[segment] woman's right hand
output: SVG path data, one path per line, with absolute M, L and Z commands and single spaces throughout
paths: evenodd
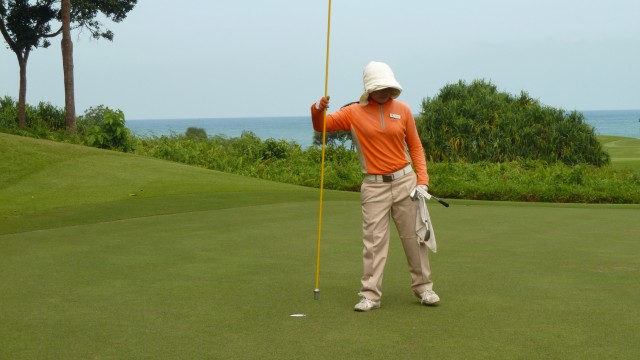
M 329 102 L 330 96 L 326 96 L 319 99 L 315 104 L 315 109 L 319 111 L 323 111 L 328 108 L 329 108 Z

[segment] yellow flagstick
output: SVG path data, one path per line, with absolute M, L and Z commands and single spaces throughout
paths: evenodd
M 321 236 L 322 230 L 323 197 L 324 177 L 325 148 L 326 144 L 326 114 L 327 110 L 325 109 L 323 113 L 322 151 L 321 160 L 320 198 L 319 203 L 319 209 L 318 232 L 317 245 L 316 268 L 314 299 L 318 301 L 320 292 L 319 285 L 320 263 Z M 326 48 L 325 75 L 324 97 L 328 97 L 328 78 L 329 60 L 330 38 L 331 10 L 331 0 L 329 0 L 328 3 L 327 39 Z

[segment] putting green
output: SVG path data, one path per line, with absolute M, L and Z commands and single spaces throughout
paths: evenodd
M 382 308 L 368 313 L 354 313 L 361 269 L 359 194 L 325 191 L 319 301 L 313 300 L 318 212 L 318 190 L 256 180 L 129 155 L 64 147 L 35 168 L 23 167 L 19 175 L 0 175 L 0 274 L 0 359 L 172 358 L 195 359 L 230 358 L 255 359 L 309 358 L 319 359 L 354 358 L 563 358 L 638 358 L 640 336 L 637 331 L 640 260 L 638 205 L 573 205 L 453 201 L 448 209 L 434 202 L 429 208 L 435 225 L 439 252 L 431 255 L 434 282 L 443 302 L 437 307 L 422 307 L 409 289 L 410 278 L 398 238 L 394 232 L 385 276 Z M 28 204 L 23 196 L 36 192 L 49 195 L 39 197 L 39 204 Z M 50 143 L 28 140 L 29 149 Z M 59 151 L 75 153 L 74 158 L 56 155 Z M 19 141 L 0 134 L 0 141 Z M 86 199 L 93 187 L 97 198 Z M 115 171 L 112 182 L 104 179 Z M 131 197 L 132 189 L 144 190 Z M 0 151 L 0 163 L 8 163 Z

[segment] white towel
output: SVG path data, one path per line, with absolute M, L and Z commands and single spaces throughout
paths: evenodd
M 437 251 L 437 247 L 434 229 L 433 228 L 426 203 L 427 199 L 431 198 L 430 194 L 417 186 L 411 194 L 411 199 L 418 202 L 418 209 L 416 217 L 416 235 L 417 233 L 419 243 L 425 243 L 428 248 L 435 254 Z

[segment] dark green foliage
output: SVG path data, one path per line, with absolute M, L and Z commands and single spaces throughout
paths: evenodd
M 86 129 L 86 140 L 88 145 L 99 148 L 118 150 L 126 152 L 131 150 L 130 130 L 125 127 L 125 118 L 124 113 L 120 110 L 115 111 L 107 108 L 103 112 L 103 118 L 101 122 Z
M 303 151 L 298 143 L 283 140 L 267 139 L 263 141 L 252 132 L 246 130 L 240 137 L 228 138 L 221 136 L 214 136 L 207 139 L 193 139 L 179 135 L 165 136 L 148 139 L 138 139 L 135 148 L 136 153 L 211 169 L 281 182 L 314 187 L 320 187 L 320 178 L 321 148 L 311 147 Z M 325 188 L 355 191 L 359 189 L 362 178 L 356 153 L 342 146 L 334 147 L 328 145 L 325 149 Z
M 105 112 L 112 110 L 103 105 L 98 105 L 100 106 L 91 107 L 85 111 L 83 115 L 78 117 L 76 121 L 77 131 L 81 133 L 87 133 L 92 127 L 97 126 L 102 126 L 104 122 Z
M 326 132 L 325 145 L 333 147 L 345 146 L 352 141 L 351 133 L 347 131 L 336 131 L 332 132 Z M 313 144 L 317 146 L 322 146 L 323 136 L 322 132 L 314 132 Z
M 65 128 L 65 110 L 47 102 L 39 102 L 36 106 L 26 105 L 26 114 L 27 126 L 31 129 L 30 132 L 35 134 L 44 132 L 61 130 Z M 18 103 L 8 96 L 0 99 L 0 129 L 6 132 L 12 132 L 11 129 L 17 132 L 18 124 Z
M 262 157 L 263 160 L 274 159 L 285 159 L 289 158 L 290 154 L 290 146 L 288 142 L 284 140 L 276 140 L 271 138 L 266 140 L 265 140 L 263 144 Z
M 52 24 L 57 26 L 56 22 L 61 21 L 60 6 L 59 1 L 50 0 L 38 1 L 34 3 L 26 0 L 20 0 L 10 1 L 0 0 L 0 14 L 2 22 L 11 41 L 10 46 L 14 52 L 21 52 L 27 49 L 42 47 L 48 47 L 50 43 L 49 38 L 57 36 L 60 32 L 59 28 L 52 29 Z M 83 28 L 89 31 L 94 38 L 104 38 L 112 41 L 114 35 L 112 31 L 103 28 L 104 26 L 97 18 L 107 18 L 115 22 L 121 22 L 137 3 L 137 0 L 71 0 L 72 8 L 71 19 L 75 28 Z
M 18 54 L 30 49 L 41 47 L 47 48 L 50 44 L 49 37 L 52 37 L 50 22 L 58 17 L 58 11 L 52 7 L 56 1 L 39 1 L 33 4 L 26 0 L 22 0 L 8 1 L 0 0 L 1 5 L 0 10 L 0 26 L 3 30 L 2 32 L 8 44 L 12 51 Z
M 640 172 L 629 169 L 621 169 L 615 170 L 610 167 L 598 167 L 591 165 L 567 165 L 562 163 L 548 164 L 541 161 L 530 160 L 521 162 L 492 163 L 486 162 L 468 163 L 454 162 L 433 164 L 430 168 L 432 183 L 431 190 L 444 197 L 481 200 L 574 203 L 640 203 Z
M 72 0 L 72 18 L 78 27 L 82 27 L 90 31 L 93 38 L 104 38 L 112 41 L 114 35 L 112 31 L 107 29 L 103 29 L 103 24 L 96 19 L 102 15 L 117 23 L 125 19 L 127 14 L 132 10 L 137 3 L 137 0 Z
M 207 139 L 207 135 L 205 129 L 201 128 L 193 127 L 188 127 L 185 133 L 186 138 L 193 139 L 193 140 L 198 139 L 203 140 Z
M 540 160 L 552 163 L 578 164 L 583 163 L 601 166 L 609 163 L 609 157 L 597 140 L 593 128 L 586 124 L 583 115 L 575 111 L 568 113 L 563 110 L 544 106 L 523 91 L 518 97 L 497 91 L 496 85 L 480 80 L 476 80 L 469 84 L 462 81 L 445 86 L 435 98 L 428 98 L 423 101 L 421 114 L 415 119 L 429 161 L 498 162 L 525 160 Z
M 50 103 L 44 102 L 40 102 L 35 109 L 31 108 L 28 108 L 27 113 L 27 124 L 32 127 L 40 125 L 42 127 L 46 127 L 52 130 L 58 130 L 65 129 L 66 125 L 65 120 L 65 110 Z
M 18 119 L 18 115 L 17 104 L 11 97 L 7 96 L 0 98 L 0 129 L 3 129 L 3 131 L 7 131 L 5 129 L 13 128 L 17 126 Z

